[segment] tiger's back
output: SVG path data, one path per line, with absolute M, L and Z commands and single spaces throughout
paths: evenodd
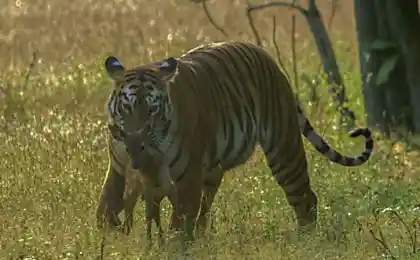
M 257 143 L 272 138 L 271 128 L 277 128 L 286 132 L 291 131 L 299 132 L 296 116 L 296 106 L 293 94 L 286 79 L 270 56 L 253 44 L 235 43 L 212 44 L 196 48 L 179 58 L 180 63 L 178 72 L 181 76 L 176 78 L 170 90 L 170 95 L 174 107 L 179 108 L 179 122 L 189 122 L 184 125 L 190 131 L 192 123 L 190 118 L 195 118 L 202 134 L 200 142 L 207 139 L 207 154 L 210 158 L 211 163 L 210 168 L 215 167 L 220 163 L 224 169 L 229 169 L 245 162 L 252 154 Z M 288 125 L 279 126 L 277 122 L 294 121 L 290 126 L 297 128 L 288 130 Z M 195 116 L 182 112 L 194 107 Z M 179 133 L 186 139 L 192 136 L 190 132 L 187 134 Z M 179 123 L 176 131 L 182 132 L 182 127 Z M 194 93 L 185 96 L 186 91 Z M 197 142 L 190 139 L 192 143 Z M 280 133 L 279 138 L 284 134 Z

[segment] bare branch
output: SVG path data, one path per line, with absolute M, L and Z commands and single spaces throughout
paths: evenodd
M 298 75 L 297 65 L 296 58 L 296 44 L 295 40 L 296 26 L 296 19 L 295 15 L 292 15 L 292 21 L 291 36 L 291 40 L 292 58 L 292 62 L 294 77 L 294 81 L 296 92 L 296 98 L 298 99 L 299 88 Z
M 336 13 L 338 9 L 338 4 L 339 0 L 332 0 L 331 7 L 331 15 L 329 20 L 327 24 L 328 31 L 329 30 L 331 30 L 332 23 Z
M 255 5 L 248 5 L 247 12 L 250 13 L 250 12 L 262 9 L 264 9 L 272 7 L 286 7 L 298 10 L 301 13 L 306 16 L 308 11 L 304 8 L 300 6 L 293 3 L 281 2 L 270 2 L 268 3 L 261 4 Z
M 391 259 L 396 260 L 395 256 L 393 255 L 391 250 L 389 246 L 387 244 L 385 240 L 385 238 L 381 228 L 378 224 L 379 220 L 379 212 L 375 210 L 372 210 L 372 214 L 374 217 L 375 221 L 375 225 L 378 225 L 378 229 L 379 237 L 375 235 L 372 229 L 369 230 L 370 233 L 375 240 L 377 242 L 380 244 L 385 255 L 386 255 L 391 258 Z
M 249 1 L 249 0 L 247 2 L 248 5 L 246 15 L 250 26 L 255 39 L 258 46 L 262 46 L 262 41 L 256 28 L 254 22 L 251 12 L 252 10 L 250 9 L 251 5 Z
M 278 62 L 283 70 L 289 82 L 290 82 L 290 77 L 281 58 L 280 51 L 280 50 L 277 43 L 276 38 L 276 16 L 273 16 L 272 22 L 273 26 L 272 36 L 273 44 L 275 49 Z
M 191 0 L 191 2 L 196 3 L 201 3 L 202 5 L 202 7 L 207 17 L 207 18 L 211 24 L 227 38 L 229 37 L 228 33 L 220 26 L 216 23 L 209 11 L 207 5 L 207 0 Z
M 408 225 L 395 210 L 391 210 L 390 213 L 396 217 L 404 227 L 408 236 L 409 236 L 410 241 L 412 250 L 412 253 L 415 254 L 417 250 L 416 247 L 417 242 L 416 241 L 416 229 L 415 227 L 413 232 L 412 229 L 408 227 Z
M 392 259 L 396 259 L 393 255 L 390 249 L 383 240 L 375 235 L 372 229 L 369 230 L 369 231 L 371 235 L 374 239 L 376 242 L 380 244 L 382 249 L 384 253 Z M 379 232 L 382 234 L 382 231 Z
M 321 18 L 321 15 L 316 5 L 315 0 L 310 0 L 309 3 L 307 19 L 308 23 L 316 42 L 317 47 L 323 63 L 324 71 L 327 75 L 327 81 L 331 87 L 329 92 L 333 94 L 333 98 L 337 104 L 337 110 L 341 113 L 340 123 L 343 123 L 345 117 L 348 119 L 349 126 L 354 127 L 355 116 L 353 111 L 349 110 L 346 106 L 348 100 L 346 96 L 344 83 L 337 63 L 330 39 Z
M 100 247 L 100 251 L 98 256 L 97 257 L 98 260 L 102 260 L 104 259 L 105 249 L 106 241 L 106 237 L 105 232 L 104 232 L 101 239 Z

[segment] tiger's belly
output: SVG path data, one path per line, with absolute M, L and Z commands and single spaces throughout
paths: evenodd
M 258 129 L 253 120 L 243 120 L 243 122 L 239 120 L 232 122 L 226 129 L 225 131 L 219 131 L 213 146 L 209 150 L 208 157 L 209 155 L 209 166 L 210 170 L 220 165 L 223 171 L 227 171 L 245 163 L 253 153 L 258 142 Z

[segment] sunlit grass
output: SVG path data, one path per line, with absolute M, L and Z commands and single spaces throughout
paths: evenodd
M 186 1 L 101 1 L 73 1 L 69 3 L 62 1 L 30 0 L 1 2 L 2 24 L 0 31 L 1 73 L 0 89 L 0 172 L 0 259 L 95 259 L 101 252 L 102 234 L 96 230 L 94 213 L 108 164 L 106 149 L 105 102 L 111 86 L 102 69 L 104 57 L 111 53 L 118 56 L 128 66 L 160 59 L 167 55 L 178 55 L 188 49 L 209 41 L 224 40 L 223 36 L 208 23 L 199 5 L 193 5 Z M 414 253 L 410 236 L 420 228 L 419 218 L 420 212 L 418 195 L 420 191 L 418 151 L 407 152 L 407 148 L 401 143 L 394 144 L 378 137 L 374 155 L 366 165 L 350 169 L 330 164 L 306 142 L 312 185 L 319 198 L 319 229 L 315 234 L 301 238 L 281 232 L 295 227 L 293 212 L 267 169 L 263 156 L 258 151 L 247 164 L 227 174 L 213 205 L 215 231 L 195 243 L 191 249 L 191 259 L 385 259 L 391 255 L 398 259 L 419 259 L 420 251 Z M 324 135 L 330 144 L 345 154 L 356 155 L 363 149 L 362 140 L 349 140 L 344 130 L 336 126 L 337 114 L 329 98 L 325 78 L 320 73 L 320 64 L 303 20 L 299 20 L 298 50 L 298 71 L 319 82 L 317 89 L 320 98 L 318 107 L 310 102 L 309 86 L 300 79 L 299 95 L 307 113 L 317 130 Z M 359 126 L 365 126 L 363 102 L 360 89 L 360 77 L 351 36 L 347 32 L 353 30 L 347 12 L 349 3 L 342 5 L 334 27 L 337 56 L 347 89 L 351 107 L 356 113 Z M 176 259 L 169 249 L 146 249 L 143 203 L 139 203 L 135 214 L 136 223 L 132 235 L 126 236 L 111 233 L 105 238 L 104 259 Z M 229 31 L 230 39 L 253 41 L 244 13 L 245 1 L 217 1 L 208 5 L 214 10 L 214 17 Z M 268 51 L 275 56 L 271 43 L 271 14 L 278 14 L 279 32 L 278 40 L 284 60 L 290 73 L 289 13 L 287 9 L 256 16 L 261 35 L 266 39 Z M 34 50 L 38 58 L 27 85 L 24 80 Z M 165 199 L 163 214 L 164 224 L 167 228 L 170 209 L 169 204 Z M 329 12 L 329 1 L 319 1 L 321 9 Z M 408 232 L 394 212 L 409 226 Z M 386 248 L 375 239 L 384 240 Z M 190 18 L 196 15 L 193 23 Z

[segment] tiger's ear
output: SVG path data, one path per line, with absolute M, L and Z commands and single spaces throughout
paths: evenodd
M 123 66 L 116 57 L 112 56 L 110 56 L 106 58 L 105 63 L 105 68 L 109 76 L 115 81 L 119 81 L 123 80 L 125 68 Z
M 159 69 L 160 71 L 168 73 L 175 73 L 177 70 L 179 65 L 179 61 L 175 58 L 174 57 L 170 57 L 166 59 L 160 64 Z

